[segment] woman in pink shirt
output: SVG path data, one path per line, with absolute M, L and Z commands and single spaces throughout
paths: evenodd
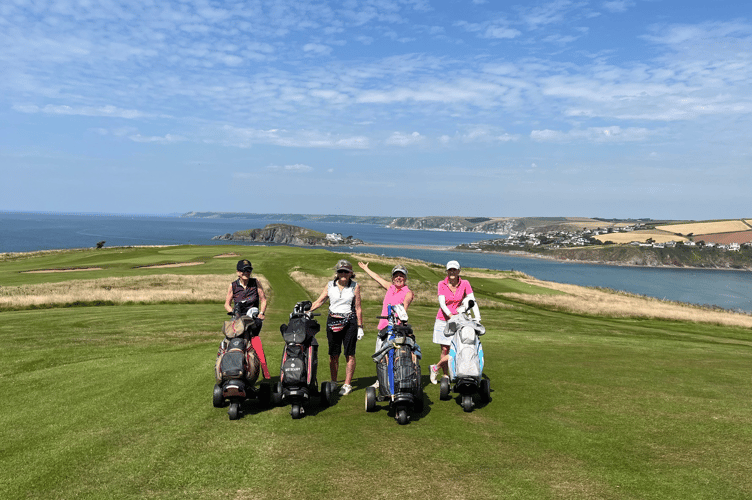
M 460 278 L 460 264 L 454 260 L 447 262 L 446 269 L 447 278 L 438 283 L 438 300 L 440 305 L 435 322 L 433 336 L 433 343 L 441 345 L 441 358 L 435 365 L 430 366 L 430 379 L 433 384 L 438 384 L 437 379 L 439 368 L 443 369 L 444 376 L 448 376 L 448 364 L 451 338 L 444 335 L 444 331 L 448 320 L 457 313 L 457 309 L 465 298 L 474 299 L 474 294 L 469 282 Z
M 402 304 L 406 310 L 413 299 L 414 295 L 407 285 L 407 271 L 405 267 L 400 264 L 396 265 L 392 270 L 391 279 L 391 283 L 387 281 L 368 268 L 368 263 L 359 262 L 358 264 L 367 274 L 381 285 L 386 291 L 383 302 L 381 316 L 387 316 L 387 306 Z M 387 327 L 388 321 L 385 319 L 380 319 L 377 328 L 380 331 Z M 377 335 L 376 350 L 378 351 L 381 345 L 381 339 Z
M 383 300 L 381 316 L 386 316 L 388 305 L 395 305 L 402 304 L 406 311 L 414 296 L 413 292 L 408 287 L 406 283 L 407 279 L 407 269 L 399 263 L 393 267 L 391 277 L 391 283 L 369 269 L 368 263 L 359 262 L 358 264 L 367 274 L 381 285 L 387 291 Z M 380 319 L 377 327 L 378 331 L 376 339 L 375 352 L 379 351 L 386 336 L 385 331 L 389 322 L 385 319 Z M 378 379 L 372 386 L 378 388 L 379 386 Z

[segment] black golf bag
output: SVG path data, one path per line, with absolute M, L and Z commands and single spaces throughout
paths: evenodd
M 285 345 L 280 368 L 280 380 L 274 394 L 275 402 L 282 404 L 291 404 L 291 414 L 294 419 L 302 418 L 311 396 L 322 395 L 322 403 L 326 406 L 332 403 L 334 388 L 332 382 L 324 382 L 319 393 L 317 378 L 317 363 L 318 343 L 315 336 L 320 330 L 320 324 L 312 317 L 319 315 L 310 313 L 311 301 L 304 301 L 296 304 L 291 314 L 289 323 L 281 325 L 280 329 Z

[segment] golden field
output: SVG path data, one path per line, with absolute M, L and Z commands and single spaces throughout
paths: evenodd
M 746 231 L 751 229 L 750 225 L 742 220 L 727 220 L 723 221 L 676 224 L 656 226 L 657 229 L 674 233 L 680 233 L 685 235 L 690 234 L 696 235 L 730 232 Z
M 664 243 L 670 241 L 687 241 L 687 238 L 663 231 L 655 230 L 639 230 L 625 233 L 610 233 L 596 236 L 595 238 L 603 243 L 606 241 L 611 241 L 618 244 L 627 244 L 633 241 L 646 242 L 650 237 L 657 243 Z

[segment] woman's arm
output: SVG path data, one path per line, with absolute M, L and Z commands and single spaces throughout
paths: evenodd
M 354 292 L 354 304 L 357 320 L 357 324 L 361 329 L 363 325 L 363 321 L 361 302 L 360 285 L 356 284 Z
M 267 306 L 267 300 L 263 289 L 261 283 L 257 279 L 257 288 L 259 299 L 259 310 L 258 319 L 265 319 L 265 313 Z
M 452 313 L 451 312 L 446 304 L 446 297 L 443 295 L 439 295 L 438 298 L 439 304 L 441 309 L 447 317 L 451 317 Z
M 403 302 L 404 307 L 406 311 L 414 298 L 414 294 L 410 289 L 407 293 Z
M 371 270 L 369 268 L 369 263 L 358 262 L 358 264 L 369 276 L 380 284 L 384 289 L 388 289 L 391 285 L 391 283 L 387 281 Z
M 315 300 L 311 307 L 310 311 L 313 311 L 317 309 L 327 300 L 328 296 L 328 286 L 325 286 L 324 290 L 323 291 L 319 297 Z
M 228 313 L 232 313 L 233 312 L 233 308 L 231 304 L 233 296 L 232 289 L 232 284 L 230 284 L 228 288 L 228 290 L 224 307 Z

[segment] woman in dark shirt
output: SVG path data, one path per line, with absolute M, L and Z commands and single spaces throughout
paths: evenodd
M 236 307 L 238 315 L 245 315 L 250 308 L 258 308 L 258 320 L 264 320 L 267 303 L 264 291 L 260 282 L 256 278 L 251 278 L 252 266 L 250 261 L 244 259 L 239 261 L 236 266 L 238 278 L 230 284 L 226 297 L 225 308 L 228 313 L 234 313 Z M 260 336 L 257 334 L 251 337 L 251 344 L 256 352 L 260 362 L 264 378 L 270 379 L 270 375 L 267 366 Z

